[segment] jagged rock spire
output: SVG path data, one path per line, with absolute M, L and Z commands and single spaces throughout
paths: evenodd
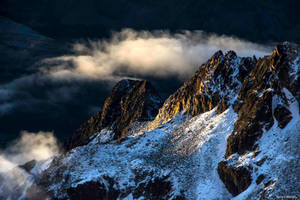
M 71 139 L 68 146 L 69 149 L 86 144 L 90 139 L 90 137 L 104 128 L 112 129 L 114 135 L 114 139 L 119 139 L 125 137 L 131 125 L 135 122 L 140 121 L 140 122 L 153 120 L 157 114 L 160 107 L 162 103 L 161 99 L 153 87 L 150 82 L 143 80 L 133 80 L 125 79 L 117 83 L 113 88 L 109 96 L 104 103 L 103 108 L 101 112 L 97 113 L 93 116 L 78 129 Z
M 234 51 L 227 51 L 224 56 L 223 51 L 217 51 L 207 62 L 200 66 L 195 75 L 185 82 L 183 86 L 180 88 L 165 101 L 164 104 L 160 110 L 158 115 L 153 123 L 154 126 L 160 123 L 164 123 L 183 111 L 192 116 L 194 116 L 212 109 L 223 99 L 223 108 L 217 110 L 220 112 L 229 106 L 228 99 L 233 99 L 233 97 L 237 95 L 241 87 L 244 78 L 251 70 L 255 64 L 255 59 L 247 57 L 247 58 L 239 58 Z

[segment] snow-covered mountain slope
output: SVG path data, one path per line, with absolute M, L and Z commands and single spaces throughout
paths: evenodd
M 241 58 L 231 51 L 226 53 L 218 52 L 208 62 L 201 66 L 194 76 L 190 79 L 177 91 L 166 100 L 155 119 L 147 117 L 148 121 L 130 121 L 128 132 L 121 140 L 113 137 L 115 129 L 110 126 L 99 128 L 85 145 L 77 146 L 71 150 L 44 163 L 41 168 L 39 162 L 20 177 L 32 176 L 31 182 L 19 192 L 20 198 L 61 199 L 183 199 L 261 199 L 300 198 L 300 181 L 299 148 L 300 136 L 299 96 L 300 52 L 298 46 L 288 43 L 282 43 L 275 47 L 273 54 L 257 60 L 253 58 Z M 144 100 L 136 101 L 137 96 L 125 91 L 125 98 L 116 98 L 115 105 L 122 105 L 124 99 L 128 102 L 144 102 Z M 140 106 L 147 110 L 144 103 L 137 103 L 136 110 Z
M 72 199 L 83 199 L 88 196 L 92 199 L 97 199 L 97 195 L 106 194 L 108 199 L 113 198 L 139 198 L 144 196 L 147 199 L 177 199 L 185 197 L 189 199 L 194 199 L 200 194 L 204 195 L 218 192 L 217 197 L 227 196 L 231 196 L 220 181 L 216 170 L 217 164 L 223 157 L 226 144 L 226 137 L 233 129 L 234 122 L 237 116 L 232 109 L 229 109 L 221 115 L 217 115 L 214 110 L 200 115 L 191 119 L 186 119 L 186 117 L 179 115 L 159 128 L 153 130 L 130 136 L 123 142 L 101 143 L 98 137 L 94 138 L 88 145 L 74 149 L 67 154 L 56 159 L 52 166 L 45 171 L 44 173 L 48 190 L 57 198 L 63 199 L 71 196 Z M 101 189 L 94 194 L 90 192 L 88 188 L 93 183 L 97 183 Z M 218 151 L 213 150 L 216 146 L 220 147 Z M 203 188 L 199 185 L 206 186 Z

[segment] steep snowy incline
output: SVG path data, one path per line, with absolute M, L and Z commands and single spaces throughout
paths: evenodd
M 113 142 L 108 144 L 103 144 L 96 138 L 88 144 L 84 146 L 76 148 L 66 155 L 56 159 L 51 167 L 46 170 L 44 179 L 44 183 L 50 183 L 46 187 L 55 198 L 62 199 L 70 197 L 72 199 L 80 199 L 87 195 L 94 195 L 89 198 L 96 198 L 100 193 L 106 194 L 108 198 L 126 198 L 167 199 L 185 198 L 190 199 L 206 199 L 207 195 L 216 198 L 229 197 L 231 196 L 219 179 L 217 172 L 217 165 L 222 159 L 225 152 L 226 140 L 227 136 L 233 129 L 237 116 L 231 108 L 220 115 L 216 115 L 215 109 L 190 119 L 187 119 L 183 116 L 179 115 L 168 123 L 157 129 L 130 137 L 122 143 Z M 91 184 L 99 184 L 100 191 L 91 192 L 87 189 L 91 187 Z

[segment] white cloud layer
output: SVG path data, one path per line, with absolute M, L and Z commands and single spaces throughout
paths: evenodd
M 119 33 L 114 33 L 110 40 L 90 41 L 87 43 L 77 43 L 72 46 L 76 55 L 65 56 L 44 60 L 43 64 L 55 66 L 45 71 L 52 77 L 59 79 L 78 79 L 82 78 L 86 79 L 109 80 L 113 80 L 123 76 L 138 75 L 153 76 L 160 77 L 173 75 L 185 78 L 191 75 L 203 63 L 213 55 L 216 51 L 221 50 L 225 51 L 230 50 L 236 51 L 239 56 L 255 56 L 260 57 L 269 54 L 271 49 L 265 46 L 238 39 L 233 37 L 212 35 L 208 35 L 201 31 L 185 31 L 179 34 L 171 34 L 165 31 L 158 31 L 154 32 L 142 31 L 138 32 L 127 28 Z
M 24 131 L 21 132 L 21 137 L 10 144 L 10 146 L 0 152 L 0 199 L 25 199 L 25 193 L 26 195 L 26 199 L 29 198 L 30 199 L 31 192 L 35 192 L 42 191 L 36 186 L 34 182 L 34 178 L 31 173 L 26 171 L 19 166 L 24 164 L 32 160 L 40 161 L 35 163 L 34 169 L 37 169 L 32 173 L 41 173 L 38 171 L 45 167 L 43 161 L 54 156 L 59 154 L 59 149 L 57 141 L 52 132 L 41 132 L 35 133 Z M 26 191 L 31 186 L 35 186 L 36 191 Z
M 56 155 L 60 152 L 57 141 L 52 132 L 43 132 L 41 131 L 37 133 L 28 132 L 23 130 L 21 133 L 21 137 L 10 144 L 10 146 L 0 152 L 0 173 L 8 171 L 17 166 L 25 163 L 32 160 L 40 161 L 45 160 Z

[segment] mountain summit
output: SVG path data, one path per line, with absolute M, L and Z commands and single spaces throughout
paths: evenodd
M 143 80 L 133 80 L 125 79 L 117 83 L 112 90 L 108 98 L 105 100 L 102 111 L 94 115 L 78 129 L 71 139 L 68 145 L 68 148 L 73 149 L 72 148 L 86 144 L 90 141 L 92 136 L 97 134 L 103 129 L 110 130 L 112 135 L 108 136 L 105 133 L 103 140 L 118 139 L 124 138 L 128 133 L 130 129 L 135 123 L 153 120 L 162 104 L 162 100 L 153 87 L 150 82 Z
M 222 51 L 218 51 L 205 63 L 196 71 L 195 75 L 185 82 L 183 86 L 179 89 L 166 100 L 163 106 L 159 111 L 159 113 L 155 120 L 156 123 L 163 122 L 163 123 L 175 117 L 179 113 L 183 111 L 191 116 L 195 116 L 204 112 L 210 111 L 220 103 L 218 110 L 219 113 L 229 106 L 232 102 L 229 101 L 233 99 L 240 89 L 245 76 L 249 73 L 257 61 L 252 58 L 239 58 L 234 51 L 228 51 L 223 55 Z M 225 108 L 221 108 L 221 104 L 226 104 Z
M 299 102 L 300 92 L 300 51 L 297 45 L 286 42 L 277 45 L 271 55 L 259 59 L 239 57 L 232 51 L 224 52 L 218 51 L 207 62 L 200 66 L 196 73 L 162 104 L 159 97 L 148 81 L 123 80 L 115 86 L 106 101 L 101 112 L 91 117 L 77 132 L 71 140 L 68 152 L 44 162 L 36 162 L 32 169 L 19 168 L 26 180 L 30 180 L 28 184 L 15 184 L 19 194 L 29 198 L 46 196 L 50 199 L 171 199 L 177 200 L 190 199 L 230 199 L 235 197 L 239 199 L 272 199 L 285 196 L 300 198 L 299 160 L 300 122 Z M 1 197 L 13 197 L 5 193 Z M 1 184 L 0 189 L 9 187 Z

